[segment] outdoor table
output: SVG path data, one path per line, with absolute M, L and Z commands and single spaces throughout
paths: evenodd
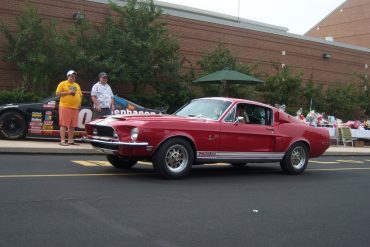
M 369 139 L 370 141 L 370 130 L 356 129 L 351 129 L 351 132 L 353 139 Z M 332 139 L 336 139 L 336 128 L 326 128 L 329 130 L 330 138 Z

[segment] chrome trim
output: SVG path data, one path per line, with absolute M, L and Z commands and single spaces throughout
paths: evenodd
M 127 142 L 111 141 L 106 141 L 93 139 L 89 139 L 89 142 L 92 143 L 101 143 L 109 145 L 114 145 L 131 146 L 146 146 L 150 144 L 147 142 Z
M 100 140 L 113 142 L 117 142 L 120 140 L 116 139 L 112 139 L 112 137 L 106 136 L 97 136 L 95 135 L 91 137 L 92 138 L 88 140 Z

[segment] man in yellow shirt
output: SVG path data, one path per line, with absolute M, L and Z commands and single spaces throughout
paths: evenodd
M 73 145 L 77 145 L 73 139 L 74 135 L 74 131 L 77 126 L 78 115 L 81 104 L 82 97 L 82 93 L 79 85 L 75 81 L 77 73 L 73 70 L 67 71 L 67 80 L 60 82 L 56 90 L 56 95 L 60 96 L 59 111 L 60 139 L 60 145 L 64 146 Z M 65 134 L 68 129 L 68 140 L 66 144 L 65 140 Z

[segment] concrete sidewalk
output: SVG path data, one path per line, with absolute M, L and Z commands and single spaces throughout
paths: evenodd
M 0 140 L 0 154 L 7 154 L 5 153 L 14 154 L 79 154 L 89 154 L 102 155 L 104 154 L 92 148 L 89 143 L 82 142 L 78 142 L 79 145 L 67 146 L 60 146 L 58 140 L 42 140 L 29 139 L 25 140 L 16 140 L 12 141 L 8 140 Z M 366 156 L 366 155 L 370 156 L 370 146 L 362 147 L 335 146 L 331 146 L 324 154 L 330 156 L 349 156 L 353 155 L 357 156 L 359 155 Z
M 99 154 L 104 154 L 92 148 L 91 144 L 84 142 L 75 142 L 79 145 L 63 146 L 59 145 L 59 140 L 45 140 L 28 139 L 24 140 L 0 140 L 0 154 L 34 154 Z

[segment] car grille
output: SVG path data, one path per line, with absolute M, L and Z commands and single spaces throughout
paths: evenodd
M 104 126 L 94 126 L 93 129 L 93 135 L 96 136 L 112 137 L 113 139 L 114 135 L 113 135 L 114 133 L 114 129 L 112 127 Z

